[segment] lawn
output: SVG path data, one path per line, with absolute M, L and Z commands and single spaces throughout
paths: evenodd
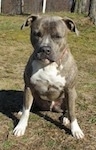
M 57 15 L 64 17 L 65 15 L 73 19 L 76 23 L 77 27 L 81 34 L 77 37 L 74 33 L 69 33 L 68 40 L 72 53 L 76 60 L 78 67 L 79 71 L 77 84 L 77 88 L 78 98 L 76 102 L 76 112 L 79 123 L 81 127 L 85 134 L 85 138 L 82 140 L 78 140 L 74 139 L 70 133 L 69 129 L 60 124 L 59 118 L 61 114 L 54 113 L 50 112 L 31 112 L 30 114 L 29 123 L 26 132 L 24 136 L 18 138 L 13 135 L 12 131 L 15 125 L 17 124 L 19 117 L 16 113 L 22 108 L 23 90 L 24 85 L 23 78 L 23 72 L 29 56 L 32 52 L 32 47 L 30 43 L 30 36 L 29 38 L 30 28 L 23 29 L 25 30 L 20 30 L 20 26 L 21 26 L 26 17 L 27 16 L 0 16 L 0 150 L 60 150 L 96 150 L 96 27 L 86 17 L 69 13 L 65 13 L 59 12 L 61 13 L 51 13 Z

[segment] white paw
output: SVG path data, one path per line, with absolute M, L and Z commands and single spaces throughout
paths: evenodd
M 78 124 L 76 118 L 71 124 L 71 130 L 72 134 L 75 138 L 80 139 L 84 138 L 84 134 L 80 128 Z
M 64 117 L 63 120 L 63 125 L 65 125 L 65 126 L 69 124 L 70 122 L 68 118 L 66 117 Z
M 19 124 L 14 128 L 13 133 L 15 136 L 20 137 L 18 136 L 23 136 L 25 132 L 26 128 L 27 125 L 21 123 L 17 123 Z
M 22 115 L 22 111 L 20 110 L 18 113 L 19 117 L 20 116 Z
M 29 115 L 29 109 L 27 110 L 23 109 L 23 112 L 20 120 L 18 124 L 13 131 L 13 134 L 18 137 L 21 136 L 23 136 L 25 132 L 27 126 Z
M 13 134 L 18 137 L 21 136 L 23 136 L 25 132 L 27 125 L 28 120 L 28 116 L 24 113 L 21 117 L 21 118 L 19 122 L 13 131 Z

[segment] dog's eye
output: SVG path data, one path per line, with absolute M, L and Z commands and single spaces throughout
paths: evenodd
M 42 37 L 42 36 L 41 32 L 37 31 L 39 32 L 36 31 L 32 34 L 34 34 L 34 36 L 38 37 Z
M 58 35 L 56 35 L 56 38 L 62 38 L 62 36 Z
M 51 37 L 55 39 L 59 39 L 63 37 L 58 34 L 55 35 L 51 35 Z

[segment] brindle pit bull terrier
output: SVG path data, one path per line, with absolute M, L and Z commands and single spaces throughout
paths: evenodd
M 77 32 L 75 33 L 78 34 L 78 29 L 77 31 L 76 26 L 72 20 L 68 18 L 63 18 L 56 16 L 38 16 L 32 15 L 27 18 L 27 19 L 23 25 L 22 25 L 21 29 L 25 27 L 26 26 L 30 26 L 31 32 L 30 37 L 34 50 L 33 54 L 30 57 L 25 69 L 24 78 L 25 83 L 24 96 L 24 102 L 22 115 L 20 120 L 18 124 L 13 131 L 15 136 L 20 136 L 24 135 L 27 126 L 29 115 L 29 114 L 33 101 L 34 100 L 37 106 L 42 109 L 45 110 L 49 110 L 53 111 L 62 112 L 64 115 L 67 111 L 67 118 L 63 116 L 63 122 L 65 126 L 70 120 L 70 123 L 72 135 L 76 138 L 79 139 L 84 137 L 84 135 L 78 124 L 75 114 L 75 100 L 77 96 L 76 94 L 75 87 L 76 80 L 77 74 L 77 67 L 74 59 L 71 53 L 67 43 L 67 33 L 69 29 L 73 32 Z

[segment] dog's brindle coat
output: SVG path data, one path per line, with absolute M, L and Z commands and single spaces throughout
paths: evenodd
M 68 120 L 65 116 L 63 119 L 64 124 L 67 124 L 69 118 L 71 125 L 71 131 L 74 137 L 78 138 L 82 138 L 85 136 L 84 135 L 77 122 L 77 120 L 75 114 L 75 100 L 77 96 L 76 93 L 75 89 L 75 85 L 77 74 L 77 67 L 74 59 L 71 53 L 70 52 L 67 42 L 67 35 L 68 29 L 74 32 L 78 33 L 76 26 L 72 20 L 68 18 L 63 19 L 63 18 L 55 16 L 36 16 L 30 15 L 27 19 L 25 23 L 23 24 L 21 28 L 25 27 L 26 26 L 30 26 L 31 30 L 31 32 L 30 36 L 31 42 L 34 48 L 34 52 L 33 53 L 30 57 L 25 69 L 24 78 L 25 83 L 24 96 L 24 102 L 22 115 L 20 120 L 18 124 L 13 131 L 15 136 L 20 136 L 24 135 L 26 127 L 28 122 L 29 114 L 33 101 L 34 100 L 37 106 L 42 109 L 45 110 L 53 110 L 59 112 L 66 113 L 68 110 Z

